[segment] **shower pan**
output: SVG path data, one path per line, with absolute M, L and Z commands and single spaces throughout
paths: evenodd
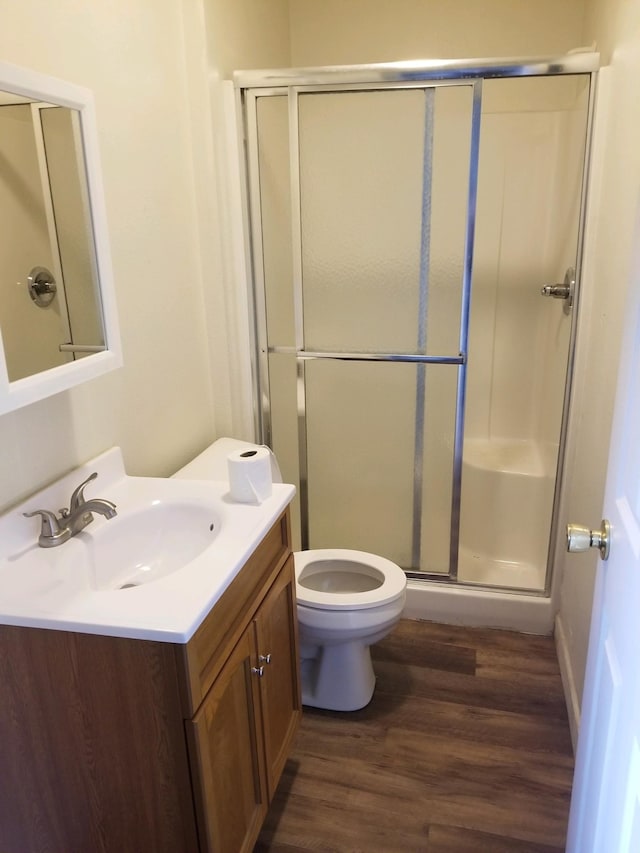
M 558 501 L 579 289 L 587 161 L 597 54 L 575 53 L 559 59 L 428 62 L 297 70 L 235 72 L 235 83 L 244 123 L 249 238 L 254 301 L 256 407 L 258 431 L 278 455 L 285 479 L 299 486 L 293 524 L 302 548 L 343 547 L 379 553 L 404 567 L 411 580 L 543 596 L 549 593 L 555 511 Z

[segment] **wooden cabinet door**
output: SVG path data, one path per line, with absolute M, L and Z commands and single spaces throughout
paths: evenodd
M 192 763 L 198 769 L 194 776 L 194 785 L 202 850 L 211 853 L 243 853 L 252 849 L 267 810 L 266 787 L 264 781 L 263 751 L 256 734 L 261 727 L 259 690 L 258 683 L 261 679 L 252 671 L 255 661 L 251 624 L 234 649 L 192 721 L 186 723 Z
M 294 565 L 293 556 L 290 556 L 266 597 L 255 618 L 256 641 L 259 665 L 263 667 L 262 675 L 259 679 L 262 713 L 265 760 L 269 799 L 273 796 L 289 752 L 292 740 L 300 720 L 301 710 L 298 651 Z

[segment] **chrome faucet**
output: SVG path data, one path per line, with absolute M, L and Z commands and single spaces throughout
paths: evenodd
M 22 513 L 26 517 L 31 517 L 39 515 L 41 519 L 41 530 L 38 542 L 40 547 L 54 547 L 62 544 L 82 530 L 93 521 L 93 513 L 97 512 L 109 520 L 117 514 L 115 505 L 110 501 L 99 498 L 85 500 L 83 490 L 86 485 L 97 478 L 98 474 L 94 472 L 76 488 L 72 494 L 69 508 L 59 509 L 59 516 L 49 510 L 38 510 Z

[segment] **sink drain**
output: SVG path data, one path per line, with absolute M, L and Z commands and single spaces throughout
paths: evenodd
M 121 590 L 138 587 L 139 585 L 138 583 L 134 583 L 128 582 L 130 583 L 126 583 L 119 587 L 120 591 Z

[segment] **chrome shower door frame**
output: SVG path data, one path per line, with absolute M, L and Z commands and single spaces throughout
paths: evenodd
M 579 282 L 582 253 L 582 238 L 586 196 L 588 152 L 593 109 L 594 77 L 600 60 L 597 54 L 584 52 L 559 58 L 535 60 L 491 60 L 437 61 L 313 69 L 235 72 L 234 79 L 244 125 L 248 206 L 249 262 L 253 280 L 253 328 L 255 344 L 256 430 L 262 441 L 272 444 L 269 384 L 269 356 L 272 352 L 295 356 L 302 548 L 308 548 L 308 485 L 305 368 L 309 360 L 413 363 L 417 365 L 413 506 L 412 565 L 407 571 L 408 577 L 457 583 L 468 342 L 476 208 L 483 78 L 591 74 L 587 135 L 580 213 L 577 276 Z M 419 287 L 418 353 L 350 352 L 313 351 L 305 349 L 303 307 L 300 165 L 298 126 L 298 101 L 300 94 L 416 89 L 428 92 L 440 86 L 472 86 L 470 153 L 459 334 L 458 356 L 424 355 L 427 281 L 424 261 L 429 249 L 425 221 L 421 229 L 421 271 Z M 270 347 L 268 341 L 261 215 L 257 106 L 259 97 L 287 96 L 289 127 L 292 270 L 295 328 L 295 347 Z M 458 367 L 453 453 L 449 571 L 440 573 L 420 571 L 423 451 L 425 370 L 428 364 L 454 365 Z M 575 314 L 572 319 L 566 384 L 545 590 L 540 594 L 549 594 L 552 545 L 557 526 L 559 495 L 567 424 L 576 329 Z M 425 208 L 426 176 L 423 171 L 423 213 Z

